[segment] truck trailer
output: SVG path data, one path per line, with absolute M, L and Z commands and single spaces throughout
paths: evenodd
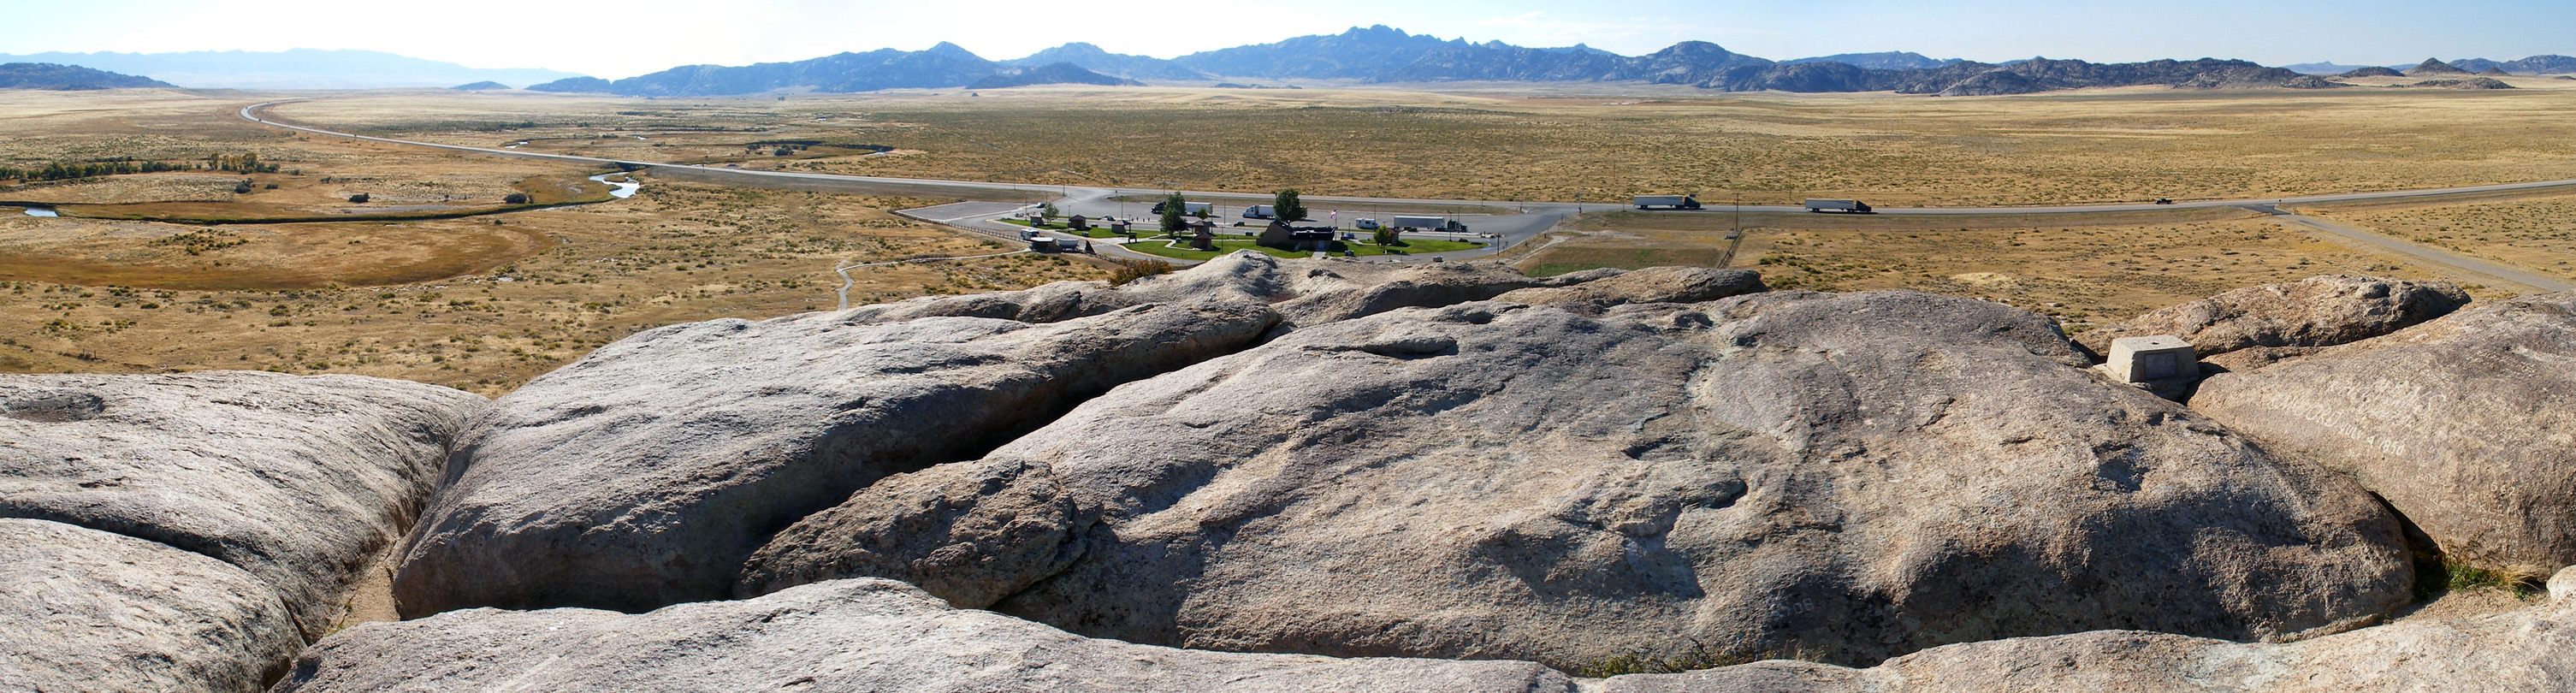
M 1439 231 L 1464 233 L 1468 231 L 1467 226 L 1459 222 L 1442 217 L 1430 216 L 1394 216 L 1387 226 L 1398 229 Z
M 1861 214 L 1872 213 L 1872 208 L 1867 204 L 1854 200 L 1816 199 L 1809 199 L 1804 201 L 1806 210 L 1814 213 L 1832 212 Z
M 1272 205 L 1253 205 L 1247 207 L 1241 215 L 1244 219 L 1272 219 L 1275 215 Z
M 1637 196 L 1632 198 L 1632 202 L 1637 209 L 1643 210 L 1655 207 L 1667 207 L 1678 210 L 1694 210 L 1703 208 L 1701 203 L 1696 200 L 1694 196 L 1687 195 L 1683 196 Z

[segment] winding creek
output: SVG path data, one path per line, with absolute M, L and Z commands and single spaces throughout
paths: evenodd
M 640 189 L 641 183 L 633 181 L 632 177 L 624 172 L 602 174 L 589 177 L 590 180 L 604 183 L 615 187 L 610 193 L 614 198 L 623 199 L 631 197 Z M 616 176 L 621 180 L 614 181 L 606 180 Z

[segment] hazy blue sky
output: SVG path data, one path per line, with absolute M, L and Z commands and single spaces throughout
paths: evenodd
M 1056 0 L 930 0 L 831 2 L 816 0 L 431 0 L 401 3 L 336 0 L 0 0 L 12 29 L 0 38 L 0 52 L 365 48 L 486 67 L 544 67 L 618 78 L 690 63 L 743 64 L 885 48 L 920 49 L 946 39 L 992 59 L 1011 58 L 1070 41 L 1091 41 L 1115 52 L 1167 56 L 1380 23 L 1446 38 L 1546 46 L 1582 43 L 1627 54 L 1650 52 L 1683 40 L 1706 40 L 1746 54 L 1778 59 L 1848 52 L 1896 50 L 1988 61 L 2041 55 L 2102 61 L 2211 57 L 2242 58 L 2274 65 L 2324 60 L 2363 64 L 2410 63 L 2429 56 L 2507 59 L 2542 53 L 2576 54 L 2576 2 L 2540 0 L 2394 1 L 2170 0 L 2120 3 L 1971 0 L 1920 2 L 1881 0 L 1620 1 L 1154 0 L 1087 2 Z

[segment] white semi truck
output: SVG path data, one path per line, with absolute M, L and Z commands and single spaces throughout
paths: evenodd
M 1632 199 L 1632 204 L 1638 209 L 1643 210 L 1655 207 L 1667 207 L 1677 210 L 1692 210 L 1701 209 L 1703 205 L 1690 195 L 1682 196 L 1637 196 Z
M 1468 227 L 1462 223 L 1444 217 L 1428 216 L 1395 216 L 1386 225 L 1395 229 L 1438 231 L 1463 233 L 1468 231 Z
M 1872 213 L 1872 208 L 1867 204 L 1854 200 L 1820 199 L 1806 199 L 1805 204 L 1806 211 L 1815 213 L 1832 212 L 1862 214 Z

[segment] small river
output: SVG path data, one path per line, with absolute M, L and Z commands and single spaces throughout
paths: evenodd
M 610 173 L 590 177 L 589 179 L 608 184 L 615 187 L 610 194 L 615 198 L 622 199 L 631 197 L 640 189 L 641 184 L 634 181 L 630 175 L 623 173 Z M 611 177 L 621 177 L 619 181 L 606 180 Z

